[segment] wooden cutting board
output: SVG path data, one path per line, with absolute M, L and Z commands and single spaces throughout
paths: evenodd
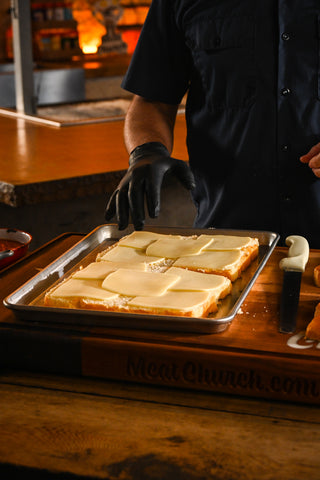
M 253 287 L 229 328 L 222 333 L 200 334 L 149 331 L 70 325 L 61 323 L 24 321 L 16 319 L 13 313 L 2 304 L 2 300 L 49 263 L 82 238 L 76 234 L 65 234 L 11 267 L 0 273 L 0 362 L 6 366 L 41 371 L 82 375 L 182 388 L 320 404 L 320 342 L 304 340 L 304 331 L 313 314 L 316 305 L 320 299 L 320 289 L 313 284 L 313 268 L 320 263 L 320 250 L 311 250 L 308 264 L 302 279 L 296 334 L 281 334 L 278 329 L 279 315 L 279 304 L 282 286 L 282 272 L 278 267 L 280 259 L 287 255 L 288 248 L 277 247 Z

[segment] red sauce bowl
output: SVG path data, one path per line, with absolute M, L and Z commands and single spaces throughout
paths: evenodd
M 28 250 L 32 237 L 29 233 L 17 229 L 9 228 L 0 228 L 0 254 L 8 250 L 12 252 L 10 256 L 6 256 L 5 258 L 0 258 L 0 269 L 1 269 L 13 263 L 26 254 Z

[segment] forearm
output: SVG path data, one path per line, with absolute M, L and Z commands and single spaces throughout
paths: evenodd
M 136 95 L 133 99 L 126 116 L 124 128 L 124 142 L 129 153 L 137 146 L 149 142 L 159 142 L 166 146 L 170 153 L 173 147 L 173 134 L 178 105 L 172 105 L 156 102 L 150 102 Z
M 174 175 L 186 189 L 192 189 L 195 185 L 193 174 L 185 161 L 170 157 L 173 145 L 173 134 L 178 105 L 172 105 L 156 102 L 149 102 L 141 97 L 135 96 L 130 106 L 126 116 L 124 132 L 125 145 L 129 153 L 129 168 L 110 198 L 106 209 L 105 216 L 107 222 L 116 216 L 120 231 L 127 227 L 130 217 L 135 229 L 139 230 L 143 228 L 145 220 L 145 201 L 150 218 L 156 218 L 160 212 L 161 194 L 161 189 L 164 177 L 168 174 Z

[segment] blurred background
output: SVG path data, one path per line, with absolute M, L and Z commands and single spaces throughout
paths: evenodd
M 84 102 L 129 97 L 119 86 L 128 65 L 150 5 L 151 0 L 49 0 L 40 1 L 28 0 L 30 12 L 20 12 L 20 23 L 22 32 L 28 22 L 31 26 L 31 43 L 34 78 L 34 92 L 37 106 L 54 105 L 71 102 Z M 0 5 L 0 107 L 15 108 L 15 87 L 13 79 L 14 71 L 13 24 L 15 0 L 1 0 Z M 113 108 L 118 107 L 120 114 L 126 107 L 126 103 L 120 102 L 118 106 L 114 104 Z M 30 50 L 30 46 L 25 41 L 21 47 L 26 49 L 22 54 Z M 99 105 L 95 106 L 99 115 Z

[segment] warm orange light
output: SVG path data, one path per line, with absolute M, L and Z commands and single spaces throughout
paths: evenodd
M 81 49 L 85 54 L 96 53 L 102 41 L 102 37 L 106 34 L 106 29 L 102 23 L 94 16 L 91 8 L 86 0 L 73 0 L 73 16 L 77 23 L 77 28 L 79 39 L 79 44 Z
M 123 41 L 127 44 L 127 53 L 131 55 L 134 51 L 140 34 L 140 29 L 131 29 L 122 32 L 122 37 Z
M 123 41 L 127 46 L 127 53 L 132 54 L 134 50 L 140 34 L 141 28 L 144 22 L 150 6 L 145 5 L 143 6 L 139 5 L 139 0 L 73 0 L 73 16 L 77 23 L 77 28 L 79 40 L 79 46 L 84 54 L 96 54 L 102 42 L 102 37 L 107 36 L 114 40 L 113 33 L 113 26 L 106 25 L 104 7 L 107 12 L 109 6 L 112 10 L 112 6 L 119 7 L 120 15 L 117 22 L 120 32 L 116 33 Z M 151 0 L 145 0 L 146 3 L 151 3 Z M 126 8 L 120 8 L 125 4 Z
M 84 44 L 83 44 L 81 48 L 84 54 L 92 54 L 97 53 L 99 45 L 96 45 L 97 42 L 95 40 L 94 45 Z
M 142 25 L 144 22 L 146 18 L 149 8 L 150 7 L 144 6 L 137 6 L 133 7 L 129 7 L 125 9 L 124 10 L 120 20 L 119 19 L 118 25 L 121 26 Z

